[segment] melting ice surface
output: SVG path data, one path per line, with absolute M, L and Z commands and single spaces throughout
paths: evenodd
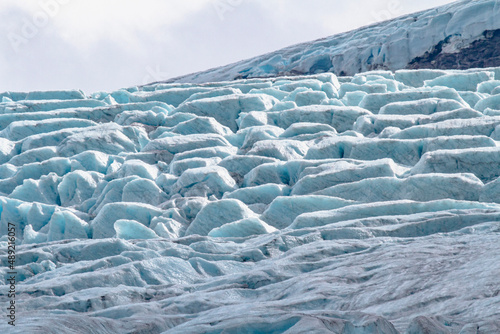
M 5 318 L 0 322 L 1 333 L 464 333 L 500 333 L 500 246 L 500 68 L 463 71 L 379 71 L 338 78 L 332 74 L 198 84 L 159 84 L 86 96 L 80 91 L 1 93 L 0 124 L 1 306 L 7 305 L 7 223 L 17 225 L 17 324 L 12 329 Z

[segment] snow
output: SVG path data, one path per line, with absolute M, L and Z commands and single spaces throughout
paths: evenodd
M 91 326 L 96 333 L 129 333 L 264 332 L 423 333 L 498 332 L 498 297 L 500 197 L 500 118 L 498 114 L 496 69 L 461 71 L 438 70 L 365 72 L 338 80 L 333 74 L 254 79 L 204 84 L 155 84 L 77 98 L 78 91 L 19 93 L 4 93 L 0 110 L 0 283 L 7 285 L 7 223 L 17 226 L 17 278 L 18 332 L 84 332 Z M 2 322 L 0 332 L 12 329 Z M 0 303 L 9 301 L 3 294 Z

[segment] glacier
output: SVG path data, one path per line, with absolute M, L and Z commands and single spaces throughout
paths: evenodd
M 341 76 L 352 76 L 362 72 L 388 70 L 397 71 L 395 75 L 398 82 L 415 87 L 422 86 L 424 81 L 430 81 L 428 85 L 440 85 L 447 81 L 447 85 L 458 90 L 476 91 L 475 83 L 481 81 L 481 73 L 464 73 L 469 79 L 452 79 L 453 73 L 447 78 L 436 79 L 442 69 L 466 70 L 472 68 L 499 67 L 500 63 L 498 55 L 500 42 L 500 4 L 498 0 L 458 0 L 446 5 L 399 17 L 395 19 L 370 25 L 351 31 L 324 38 L 287 47 L 283 49 L 228 65 L 178 77 L 165 81 L 171 83 L 205 83 L 241 79 L 264 78 L 292 75 L 307 75 L 331 72 Z M 351 82 L 343 87 L 340 94 L 354 90 L 359 92 L 376 93 L 383 89 L 386 79 L 393 79 L 387 73 L 367 87 L 360 79 Z M 407 74 L 407 69 L 424 69 L 417 75 Z M 398 2 L 388 2 L 386 6 L 397 6 Z M 316 93 L 316 99 L 324 94 Z M 324 92 L 329 94 L 325 86 Z M 364 86 L 361 90 L 358 85 Z M 313 88 L 309 85 L 304 87 Z
M 1 94 L 0 113 L 0 217 L 1 305 L 8 305 L 8 223 L 16 226 L 16 327 L 0 322 L 1 333 L 467 333 L 500 333 L 500 291 L 497 279 L 500 272 L 500 102 L 499 97 L 500 67 L 466 70 L 427 70 L 373 71 L 342 78 L 330 73 L 205 83 L 160 83 L 88 95 L 76 90 Z

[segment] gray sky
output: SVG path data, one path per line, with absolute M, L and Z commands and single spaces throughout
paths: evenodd
M 378 21 L 452 2 L 451 0 L 206 0 L 0 0 L 0 91 L 21 91 L 80 88 L 89 93 L 101 90 L 112 90 L 170 78 L 223 65 L 269 52 L 294 44 L 324 37 L 350 30 Z

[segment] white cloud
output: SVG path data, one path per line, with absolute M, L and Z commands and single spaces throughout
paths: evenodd
M 165 1 L 151 0 L 134 1 L 120 0 L 72 0 L 64 10 L 64 14 L 57 17 L 57 24 L 58 28 L 65 31 L 65 39 L 79 47 L 86 47 L 103 39 L 109 39 L 118 40 L 124 43 L 134 42 L 137 47 L 141 42 L 132 40 L 145 33 L 154 34 L 162 34 L 160 28 L 172 26 L 181 22 L 192 13 L 200 10 L 211 0 L 192 0 L 188 1 L 182 0 Z

